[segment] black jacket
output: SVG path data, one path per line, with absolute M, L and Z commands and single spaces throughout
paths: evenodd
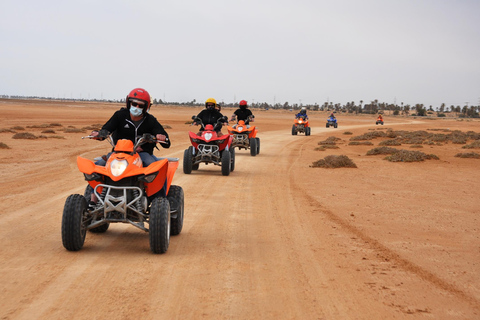
M 122 108 L 114 113 L 112 117 L 107 121 L 101 129 L 113 134 L 113 139 L 115 144 L 118 139 L 129 139 L 135 143 L 136 137 L 141 137 L 145 132 L 153 135 L 162 134 L 168 138 L 168 135 L 162 126 L 153 115 L 147 113 L 137 125 L 132 121 L 129 110 L 125 108 Z M 153 150 L 156 144 L 152 143 L 146 143 L 140 147 L 146 152 L 153 155 Z M 166 144 L 159 144 L 164 148 L 170 148 L 170 139 L 167 139 Z
M 206 126 L 208 124 L 215 126 L 218 120 L 219 119 L 224 117 L 218 110 L 214 109 L 204 109 L 196 116 L 201 119 L 203 124 Z M 220 127 L 215 129 L 218 130 L 222 128 Z M 222 122 L 226 122 L 226 119 L 225 121 Z
M 237 118 L 237 122 L 241 120 L 245 121 L 245 124 L 249 125 L 249 116 L 253 116 L 253 115 L 250 109 L 243 109 L 239 108 L 233 113 L 235 114 Z

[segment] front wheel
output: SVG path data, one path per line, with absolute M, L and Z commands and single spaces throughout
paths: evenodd
M 183 168 L 183 170 L 185 174 L 189 174 L 192 172 L 193 166 L 193 146 L 190 146 L 189 148 L 184 151 Z
M 86 235 L 86 230 L 84 218 L 85 217 L 87 204 L 84 197 L 79 194 L 74 194 L 69 196 L 66 200 L 63 211 L 61 233 L 63 246 L 70 251 L 79 251 L 83 246 Z
M 183 188 L 179 186 L 175 185 L 171 185 L 167 197 L 171 210 L 175 210 L 177 212 L 173 215 L 171 215 L 171 224 L 170 235 L 179 235 L 183 227 L 184 215 L 184 195 Z
M 249 145 L 250 143 L 250 152 L 251 156 L 256 156 L 257 152 L 257 140 L 254 138 L 250 138 Z
M 338 126 L 338 124 L 336 122 L 334 125 L 334 128 L 337 128 Z
M 227 176 L 230 174 L 231 168 L 231 154 L 229 151 L 225 150 L 223 150 L 221 158 L 221 165 L 222 175 Z
M 152 201 L 150 209 L 149 228 L 149 233 L 150 247 L 152 252 L 156 254 L 165 253 L 168 249 L 170 238 L 170 229 L 171 225 L 170 212 L 170 208 L 169 201 L 165 198 L 161 197 L 157 197 Z
M 312 128 L 308 127 L 304 130 L 307 130 L 305 132 L 306 136 L 310 136 L 311 130 L 311 129 Z
M 296 127 L 294 124 L 292 127 L 292 135 L 296 135 L 297 134 Z

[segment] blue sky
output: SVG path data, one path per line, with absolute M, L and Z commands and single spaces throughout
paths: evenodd
M 64 98 L 88 98 L 121 99 L 134 87 L 144 87 L 154 98 L 182 102 L 194 100 L 202 101 L 212 96 L 219 101 L 232 102 L 244 99 L 253 102 L 322 103 L 326 101 L 340 103 L 378 100 L 382 102 L 411 104 L 422 103 L 426 105 L 480 105 L 480 1 L 406 0 L 319 1 L 305 0 L 223 1 L 219 0 L 107 1 L 21 1 L 3 0 L 0 4 L 2 15 L 0 22 L 0 94 L 50 96 Z

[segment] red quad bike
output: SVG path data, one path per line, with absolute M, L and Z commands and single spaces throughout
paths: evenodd
M 158 142 L 151 134 L 144 134 L 134 145 L 131 140 L 119 139 L 115 146 L 110 136 L 106 139 L 115 147 L 105 166 L 96 165 L 93 161 L 80 157 L 76 158 L 79 170 L 83 173 L 88 184 L 83 195 L 73 194 L 66 199 L 62 220 L 62 241 L 65 248 L 70 251 L 77 251 L 83 248 L 87 230 L 94 233 L 105 233 L 109 227 L 110 223 L 127 223 L 149 233 L 150 248 L 153 253 L 166 253 L 170 240 L 170 235 L 178 235 L 182 231 L 184 215 L 184 192 L 180 186 L 171 185 L 174 174 L 178 166 L 178 158 L 161 158 L 147 167 L 143 167 L 142 161 L 136 150 L 138 146 L 148 142 Z M 98 201 L 94 207 L 86 206 L 93 192 Z M 90 136 L 85 138 L 94 138 Z
M 243 120 L 240 120 L 235 127 L 228 126 L 228 130 L 229 134 L 233 137 L 232 146 L 231 144 L 232 149 L 234 148 L 250 150 L 251 156 L 255 156 L 260 153 L 260 139 L 256 135 L 258 131 L 255 126 L 251 126 L 247 128 L 247 126 Z
M 222 175 L 227 176 L 234 170 L 235 164 L 235 152 L 234 148 L 231 148 L 232 138 L 229 134 L 218 137 L 214 129 L 222 126 L 221 118 L 214 126 L 210 124 L 205 126 L 199 117 L 193 116 L 192 118 L 193 122 L 201 125 L 204 130 L 202 131 L 200 136 L 193 132 L 189 132 L 189 136 L 192 144 L 189 148 L 184 151 L 183 170 L 185 174 L 190 174 L 194 170 L 198 170 L 200 163 L 204 163 L 207 165 L 211 163 L 221 166 Z

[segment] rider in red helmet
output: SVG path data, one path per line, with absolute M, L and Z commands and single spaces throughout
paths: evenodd
M 246 126 L 247 124 L 247 128 L 249 127 L 249 123 L 250 121 L 254 122 L 254 116 L 250 109 L 247 108 L 247 101 L 243 100 L 242 99 L 239 103 L 239 107 L 233 114 L 230 120 L 231 121 L 235 121 L 235 117 L 237 122 L 241 120 L 245 121 Z M 236 125 L 232 126 L 236 128 Z
M 146 133 L 154 135 L 160 141 L 166 142 L 160 145 L 165 148 L 170 148 L 170 141 L 166 132 L 163 127 L 154 116 L 148 113 L 151 106 L 151 98 L 148 92 L 141 88 L 135 88 L 126 96 L 126 107 L 116 111 L 113 115 L 103 126 L 99 132 L 94 131 L 90 134 L 100 140 L 104 139 L 111 133 L 115 144 L 119 139 L 128 139 L 135 143 L 137 138 Z M 155 143 L 146 143 L 137 149 L 145 167 L 158 160 L 153 154 L 153 150 L 156 145 Z M 105 165 L 106 160 L 97 161 L 97 165 Z

